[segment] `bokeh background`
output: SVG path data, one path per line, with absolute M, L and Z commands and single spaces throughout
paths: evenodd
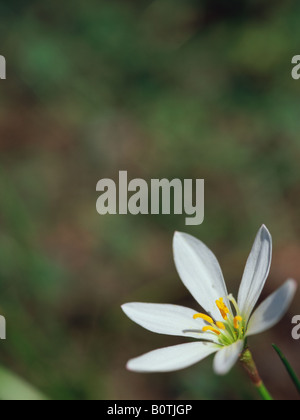
M 288 278 L 300 279 L 300 129 L 299 106 L 300 84 L 291 78 L 291 58 L 300 52 L 300 3 L 295 0 L 201 0 L 132 0 L 0 1 L 1 54 L 7 59 L 7 80 L 0 82 L 0 311 L 7 319 L 7 340 L 0 343 L 0 397 L 4 399 L 43 395 L 52 399 L 256 399 L 256 394 L 239 365 L 225 378 L 216 377 L 211 369 L 212 358 L 180 373 L 143 375 L 126 372 L 126 360 L 153 349 L 183 342 L 177 338 L 154 335 L 134 324 L 121 312 L 120 304 L 132 301 L 171 303 L 198 308 L 180 281 L 174 266 L 171 247 L 174 230 L 183 230 L 203 240 L 218 256 L 230 291 L 236 294 L 247 257 L 257 231 L 263 222 L 267 225 L 274 238 L 274 256 L 271 275 L 262 297 L 272 292 Z M 96 183 L 103 178 L 117 179 L 119 170 L 127 170 L 130 178 L 206 178 L 205 224 L 195 227 L 186 227 L 182 216 L 99 216 L 96 211 Z M 280 324 L 269 332 L 251 339 L 250 343 L 262 377 L 273 396 L 282 399 L 297 398 L 295 390 L 271 345 L 275 341 L 300 375 L 300 342 L 291 338 L 291 318 L 300 312 L 299 292 L 289 313 Z

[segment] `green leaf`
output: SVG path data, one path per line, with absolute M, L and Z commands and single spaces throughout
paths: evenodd
M 37 401 L 48 400 L 45 396 L 24 380 L 20 378 L 16 375 L 8 370 L 0 366 L 0 400 L 9 401 Z
M 298 377 L 291 366 L 287 359 L 280 349 L 274 344 L 272 346 L 277 353 L 284 365 L 287 371 L 295 385 L 299 393 L 300 393 L 300 381 Z

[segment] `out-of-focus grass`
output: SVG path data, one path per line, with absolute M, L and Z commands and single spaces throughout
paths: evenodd
M 7 341 L 0 344 L 1 363 L 53 399 L 133 398 L 253 398 L 237 367 L 226 380 L 212 375 L 210 361 L 184 372 L 168 375 L 137 375 L 125 372 L 126 359 L 157 347 L 174 344 L 181 340 L 148 334 L 125 318 L 120 309 L 122 303 L 135 300 L 183 304 L 198 309 L 178 279 L 172 259 L 172 235 L 175 230 L 185 230 L 205 241 L 219 257 L 230 291 L 236 292 L 247 256 L 256 232 L 262 223 L 267 224 L 274 237 L 273 269 L 265 293 L 272 291 L 288 277 L 299 278 L 300 151 L 298 106 L 300 87 L 290 76 L 292 56 L 299 52 L 299 5 L 297 1 L 277 2 L 243 0 L 226 3 L 218 0 L 177 2 L 169 1 L 75 1 L 62 3 L 13 0 L 0 5 L 1 54 L 6 55 L 8 79 L 0 85 L 0 313 L 7 318 Z M 206 178 L 206 219 L 201 227 L 187 228 L 181 216 L 99 216 L 96 212 L 96 182 L 103 177 L 117 178 L 119 170 L 127 170 L 131 178 Z M 281 399 L 293 396 L 293 389 L 282 379 L 276 358 L 271 356 L 271 342 L 276 341 L 299 371 L 299 344 L 291 339 L 289 313 L 283 323 L 266 335 L 253 339 L 259 367 L 273 394 Z M 299 307 L 299 294 L 290 313 L 296 313 Z M 5 381 L 0 384 L 5 391 Z

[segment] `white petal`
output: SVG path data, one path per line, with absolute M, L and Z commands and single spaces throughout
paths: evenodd
M 128 362 L 127 367 L 129 370 L 137 372 L 167 372 L 179 370 L 186 368 L 204 359 L 218 350 L 218 348 L 215 344 L 198 342 L 188 343 L 156 350 L 139 357 Z
M 203 320 L 199 319 L 194 320 L 193 317 L 196 313 L 194 310 L 180 306 L 165 304 L 137 303 L 129 303 L 122 306 L 123 310 L 128 317 L 139 325 L 148 330 L 155 333 L 176 336 L 181 336 L 213 341 L 218 342 L 217 337 L 210 333 L 203 333 L 202 328 L 207 325 Z
M 247 336 L 258 334 L 267 330 L 271 328 L 279 322 L 286 312 L 292 301 L 295 295 L 297 288 L 297 283 L 293 280 L 288 280 L 285 284 L 270 296 L 256 309 L 251 318 L 249 322 L 249 328 L 248 326 Z
M 176 233 L 174 237 L 173 247 L 174 251 L 174 258 L 177 270 L 182 281 L 195 299 L 215 320 L 220 320 L 220 313 L 215 303 L 221 297 L 225 299 L 225 302 L 229 308 L 230 306 L 227 299 L 228 294 L 221 269 L 217 260 L 213 253 L 200 241 L 189 235 L 181 233 Z
M 215 357 L 214 362 L 214 370 L 216 374 L 220 375 L 224 375 L 228 373 L 237 362 L 242 351 L 243 350 L 244 342 L 240 340 L 230 346 L 226 346 L 219 350 Z
M 257 235 L 251 252 L 247 262 L 240 288 L 238 298 L 238 305 L 241 312 L 245 318 L 249 318 L 261 294 L 270 271 L 272 255 L 272 239 L 268 229 L 264 226 L 262 226 Z

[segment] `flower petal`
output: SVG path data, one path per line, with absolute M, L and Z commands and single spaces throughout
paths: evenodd
M 199 304 L 216 320 L 220 319 L 220 313 L 215 303 L 220 297 L 224 298 L 226 304 L 230 309 L 230 305 L 227 298 L 228 294 L 221 269 L 217 260 L 213 253 L 200 241 L 189 235 L 177 232 L 174 237 L 173 247 L 174 251 L 174 259 L 179 276 L 184 284 Z
M 209 343 L 195 342 L 193 343 L 188 343 L 170 347 L 160 349 L 153 351 L 135 359 L 130 360 L 127 365 L 127 368 L 132 371 L 139 372 L 167 372 L 179 370 L 189 367 L 204 359 L 218 350 L 218 348 L 215 344 Z
M 219 350 L 215 357 L 214 362 L 214 370 L 216 374 L 220 375 L 224 375 L 228 373 L 237 362 L 242 351 L 243 350 L 244 342 L 240 340 L 229 346 L 226 346 Z
M 292 301 L 295 295 L 297 288 L 297 283 L 293 280 L 288 280 L 285 284 L 270 296 L 256 309 L 251 318 L 249 322 L 249 328 L 248 326 L 247 336 L 258 334 L 267 330 L 271 328 L 279 322 L 286 312 Z
M 262 226 L 257 235 L 251 252 L 247 262 L 240 288 L 238 298 L 238 306 L 243 316 L 247 319 L 249 318 L 262 292 L 270 270 L 272 255 L 272 238 L 268 230 L 265 226 Z
M 137 303 L 129 303 L 122 306 L 123 310 L 128 317 L 139 325 L 148 330 L 155 333 L 168 335 L 189 337 L 217 342 L 218 342 L 217 337 L 212 334 L 202 332 L 202 328 L 208 324 L 201 319 L 193 319 L 193 316 L 197 313 L 194 310 L 180 306 L 167 304 Z

